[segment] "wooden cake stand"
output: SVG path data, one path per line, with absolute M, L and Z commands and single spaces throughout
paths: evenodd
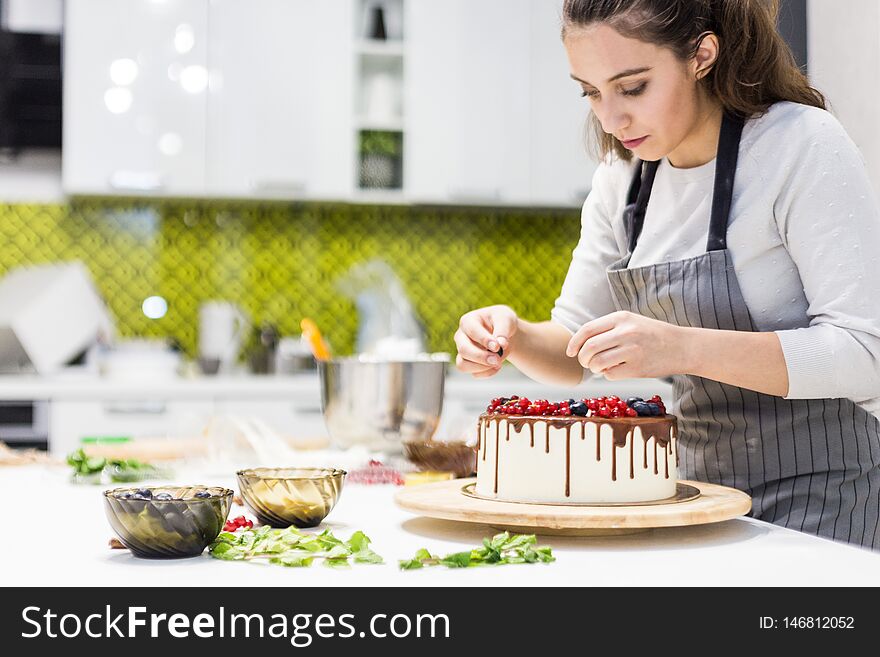
M 729 487 L 696 481 L 680 481 L 677 495 L 669 500 L 633 505 L 555 505 L 497 501 L 475 497 L 473 491 L 476 478 L 438 482 L 404 488 L 397 492 L 394 499 L 400 508 L 428 517 L 488 525 L 511 532 L 569 536 L 596 536 L 635 533 L 659 527 L 698 525 L 728 520 L 748 513 L 751 508 L 751 497 L 744 492 Z

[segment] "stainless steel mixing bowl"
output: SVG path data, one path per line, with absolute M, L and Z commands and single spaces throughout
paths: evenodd
M 429 440 L 436 431 L 442 410 L 445 378 L 450 354 L 436 353 L 408 359 L 393 360 L 384 358 L 371 358 L 363 355 L 322 361 L 318 363 L 322 392 L 322 408 L 327 428 L 333 445 L 341 449 L 361 444 L 371 450 L 379 450 L 396 454 L 402 453 L 404 441 Z

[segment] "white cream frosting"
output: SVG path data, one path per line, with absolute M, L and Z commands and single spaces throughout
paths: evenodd
M 513 418 L 509 424 L 506 416 L 483 415 L 480 420 L 476 494 L 483 497 L 509 501 L 549 503 L 618 503 L 652 501 L 675 496 L 678 477 L 673 422 L 670 418 L 667 425 L 659 418 L 651 418 L 653 431 L 646 430 L 646 441 L 639 423 L 619 420 L 629 428 L 624 445 L 614 447 L 613 421 L 594 418 L 563 419 L 558 417 L 538 418 Z M 658 432 L 657 422 L 661 422 L 661 435 L 655 438 L 649 434 Z

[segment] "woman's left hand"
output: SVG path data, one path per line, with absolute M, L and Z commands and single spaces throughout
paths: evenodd
M 570 357 L 576 356 L 583 367 L 610 380 L 633 378 L 657 378 L 685 372 L 685 349 L 687 341 L 684 335 L 685 328 L 625 311 L 618 311 L 593 320 L 581 326 L 573 335 L 567 346 L 566 355 Z

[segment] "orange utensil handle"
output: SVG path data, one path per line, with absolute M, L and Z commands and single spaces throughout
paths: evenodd
M 309 343 L 311 349 L 314 356 L 317 360 L 329 360 L 331 356 L 328 346 L 324 340 L 314 321 L 309 318 L 304 318 L 301 322 L 301 329 L 303 334 Z

